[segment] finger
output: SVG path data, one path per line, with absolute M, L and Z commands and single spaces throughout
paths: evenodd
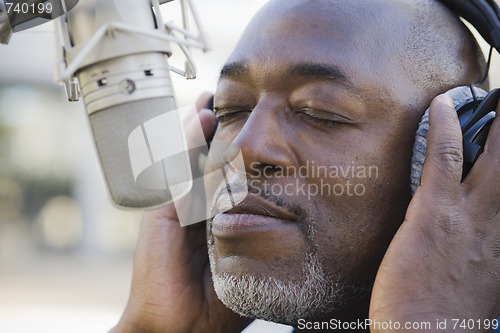
M 146 221 L 153 222 L 159 222 L 164 223 L 162 222 L 172 221 L 177 222 L 178 218 L 174 205 L 169 204 L 157 208 L 147 209 L 144 212 L 143 223 L 146 223 Z
M 456 202 L 460 195 L 460 184 L 462 172 L 463 155 L 461 130 L 456 111 L 449 96 L 445 95 L 440 95 L 433 100 L 430 107 L 429 116 L 429 128 L 427 140 L 427 154 L 423 168 L 421 185 L 423 189 L 429 190 L 433 193 L 439 193 L 441 199 L 451 202 Z
M 203 92 L 198 98 L 195 104 L 196 106 L 196 110 L 199 111 L 205 108 L 206 108 L 213 96 L 213 94 L 209 92 Z
M 206 250 L 206 240 L 205 231 L 202 225 L 194 227 L 189 229 L 181 227 L 174 204 L 170 204 L 163 207 L 152 210 L 146 211 L 142 220 L 136 249 L 134 257 L 135 265 L 135 270 L 139 269 L 146 270 L 147 278 L 153 281 L 162 281 L 170 279 L 174 279 L 178 281 L 187 281 L 181 276 L 187 272 L 174 273 L 180 267 L 186 267 L 191 265 L 193 258 L 192 254 L 200 249 Z
M 186 134 L 188 139 L 194 144 L 200 145 L 202 141 L 203 142 L 208 141 L 213 135 L 215 131 L 216 125 L 216 119 L 214 113 L 207 109 L 200 109 L 199 113 L 189 119 L 185 125 Z
M 500 115 L 500 101 L 497 107 L 497 115 L 489 131 L 487 140 L 485 146 L 484 151 L 473 167 L 465 182 L 469 188 L 479 198 L 476 198 L 482 202 L 484 207 L 489 207 L 492 213 L 496 213 L 500 205 Z
M 217 126 L 217 123 L 215 115 L 213 112 L 207 109 L 202 109 L 199 113 L 199 118 L 204 134 L 206 141 L 210 141 L 214 134 Z
M 160 259 L 164 252 L 164 246 L 160 245 L 166 243 L 168 237 L 172 235 L 172 233 L 179 229 L 179 224 L 176 210 L 173 203 L 161 207 L 145 211 L 141 223 L 140 231 L 135 253 L 135 260 L 141 260 L 134 266 L 148 266 Z M 154 247 L 154 251 L 148 250 Z
M 497 106 L 496 113 L 497 115 L 490 129 L 483 154 L 484 154 L 483 163 L 485 166 L 485 176 L 486 182 L 485 184 L 489 190 L 496 198 L 496 202 L 500 201 L 500 101 Z
M 188 123 L 193 119 L 197 119 L 198 118 L 198 114 L 201 110 L 206 109 L 210 102 L 213 96 L 213 94 L 209 92 L 203 92 L 198 98 L 195 104 L 195 108 L 191 110 L 190 108 L 187 113 L 185 113 L 183 122 L 186 129 Z

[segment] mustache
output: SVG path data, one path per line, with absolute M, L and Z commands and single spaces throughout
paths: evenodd
M 263 188 L 256 186 L 250 182 L 246 181 L 240 181 L 236 182 L 232 182 L 220 187 L 216 192 L 211 208 L 211 216 L 215 216 L 218 212 L 217 203 L 220 197 L 224 195 L 236 195 L 246 193 L 260 197 L 280 207 L 301 218 L 306 215 L 306 211 L 300 206 L 283 197 L 265 191 Z M 233 203 L 234 208 L 239 205 Z

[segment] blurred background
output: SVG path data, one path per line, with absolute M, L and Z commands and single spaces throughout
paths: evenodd
M 83 103 L 68 103 L 62 87 L 53 83 L 53 69 L 56 49 L 51 22 L 36 28 L 13 34 L 9 45 L 0 45 L 0 333 L 33 332 L 106 332 L 117 322 L 126 303 L 131 279 L 132 257 L 142 213 L 117 210 L 110 204 L 94 151 Z M 193 51 L 199 72 L 196 80 L 188 81 L 176 74 L 172 75 L 179 107 L 193 104 L 199 94 L 204 90 L 214 91 L 219 71 L 250 18 L 267 0 L 232 1 L 228 0 L 193 0 L 212 43 L 213 50 L 205 54 L 200 51 Z M 162 10 L 166 17 L 180 24 L 180 9 L 176 1 L 162 6 Z M 496 52 L 491 73 L 493 87 L 500 87 L 499 72 L 500 61 Z M 263 323 L 257 323 L 252 332 L 288 332 L 285 326 L 274 326 L 273 330 Z M 183 60 L 178 51 L 171 62 L 181 68 Z

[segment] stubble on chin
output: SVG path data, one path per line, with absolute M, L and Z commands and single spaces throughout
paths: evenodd
M 363 297 L 369 292 L 370 287 L 365 285 L 350 285 L 342 282 L 340 277 L 328 277 L 325 273 L 317 254 L 306 254 L 300 278 L 294 281 L 286 281 L 271 276 L 265 277 L 249 275 L 237 276 L 222 272 L 217 272 L 214 255 L 213 240 L 209 240 L 209 256 L 214 288 L 219 299 L 230 309 L 243 316 L 290 325 L 297 324 L 299 319 L 306 319 L 323 318 L 342 310 L 354 301 Z

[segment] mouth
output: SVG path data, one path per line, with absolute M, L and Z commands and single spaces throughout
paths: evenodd
M 237 205 L 228 210 L 227 196 L 223 195 L 218 198 L 216 203 L 219 211 L 224 211 L 213 218 L 211 227 L 213 236 L 220 238 L 232 238 L 245 235 L 251 232 L 261 232 L 274 230 L 296 224 L 299 218 L 298 215 L 285 207 L 274 202 L 259 195 L 249 192 L 244 200 Z M 238 196 L 238 193 L 233 193 L 234 196 Z

